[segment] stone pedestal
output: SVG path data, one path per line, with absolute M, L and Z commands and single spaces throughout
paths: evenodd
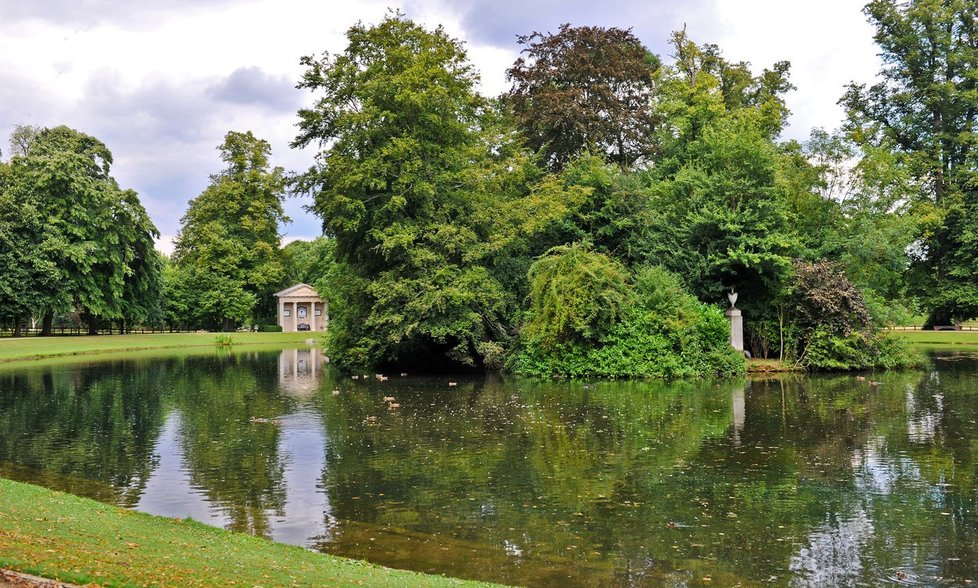
M 735 308 L 731 308 L 724 312 L 730 322 L 730 343 L 733 348 L 741 352 L 744 350 L 743 327 L 743 319 L 741 310 Z

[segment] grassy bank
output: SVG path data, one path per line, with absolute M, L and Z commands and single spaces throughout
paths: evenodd
M 0 362 L 34 359 L 50 357 L 151 349 L 195 347 L 214 347 L 218 334 L 214 333 L 161 333 L 156 334 L 32 337 L 12 338 L 12 337 L 0 338 Z M 316 333 L 302 332 L 293 333 L 230 333 L 234 345 L 286 344 L 300 343 L 308 339 L 317 337 Z
M 796 364 L 785 362 L 775 359 L 765 359 L 753 358 L 748 361 L 747 371 L 752 374 L 765 373 L 777 373 L 796 372 L 805 371 Z
M 90 583 L 114 586 L 399 586 L 491 586 L 484 584 L 384 568 L 367 563 L 324 555 L 242 534 L 228 532 L 191 521 L 152 516 L 33 486 L 0 479 L 0 567 L 81 584 Z
M 978 351 L 978 331 L 892 331 L 895 335 L 911 342 L 913 346 L 921 349 L 973 351 Z

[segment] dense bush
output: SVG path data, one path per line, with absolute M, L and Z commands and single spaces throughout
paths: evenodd
M 790 347 L 798 363 L 811 370 L 847 370 L 909 367 L 919 364 L 920 358 L 905 341 L 879 331 L 874 324 L 870 307 L 861 291 L 850 282 L 840 265 L 825 261 L 814 263 L 795 263 L 790 296 L 791 306 L 789 339 L 792 343 Z
M 521 335 L 518 347 L 509 357 L 508 368 L 518 374 L 545 377 L 557 376 L 576 377 L 641 377 L 668 378 L 743 373 L 744 358 L 729 346 L 729 328 L 727 320 L 719 309 L 699 302 L 684 290 L 678 278 L 660 267 L 640 269 L 620 291 L 626 295 L 629 304 L 623 307 L 595 341 L 568 340 L 552 342 L 533 335 L 542 328 Z M 527 324 L 546 320 L 531 309 Z M 586 314 L 590 316 L 600 314 L 597 309 L 590 309 Z M 578 277 L 583 280 L 594 274 L 582 273 Z M 555 253 L 566 255 L 567 251 Z
M 283 330 L 281 326 L 276 324 L 263 324 L 258 326 L 258 332 L 282 332 Z
M 892 335 L 880 332 L 853 332 L 846 336 L 832 335 L 822 331 L 814 334 L 801 362 L 809 369 L 831 371 L 842 371 L 866 369 L 893 369 L 919 366 L 922 360 L 920 354 L 912 350 L 908 342 Z
M 629 301 L 628 272 L 621 264 L 606 255 L 592 251 L 588 243 L 575 243 L 570 245 L 554 247 L 531 266 L 528 276 L 530 283 L 530 308 L 523 332 L 527 339 L 546 349 L 554 349 L 559 346 L 598 340 L 618 318 Z

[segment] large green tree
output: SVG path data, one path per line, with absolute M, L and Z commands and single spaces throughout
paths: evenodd
M 797 185 L 795 167 L 808 165 L 789 155 L 773 141 L 786 116 L 782 93 L 791 87 L 786 80 L 788 65 L 781 63 L 755 77 L 744 63 L 728 63 L 713 45 L 698 46 L 681 33 L 676 33 L 672 39 L 677 62 L 664 76 L 661 105 L 667 121 L 662 134 L 663 158 L 648 174 L 653 193 L 651 204 L 643 213 L 648 232 L 645 256 L 649 263 L 662 263 L 685 279 L 694 294 L 703 301 L 720 302 L 729 287 L 740 291 L 747 309 L 769 306 L 790 271 L 792 259 L 803 251 L 794 222 L 797 195 L 810 187 Z
M 28 246 L 24 255 L 12 252 L 7 261 L 14 267 L 10 275 L 25 279 L 34 292 L 28 305 L 44 316 L 44 332 L 49 333 L 53 313 L 78 310 L 94 334 L 100 320 L 143 320 L 156 304 L 160 265 L 153 246 L 157 232 L 134 191 L 121 189 L 110 174 L 113 154 L 98 139 L 64 126 L 46 129 L 20 128 L 14 133 L 14 153 L 7 175 L 4 214 L 15 237 Z M 29 307 L 19 303 L 18 314 Z
M 553 169 L 559 169 L 590 148 L 605 155 L 614 162 L 625 168 L 655 153 L 655 131 L 659 120 L 653 104 L 660 61 L 628 30 L 592 26 L 574 27 L 564 23 L 556 33 L 533 33 L 517 37 L 518 43 L 525 46 L 521 56 L 507 72 L 507 79 L 513 84 L 504 98 L 512 108 L 531 148 L 541 152 L 544 162 Z
M 227 134 L 219 149 L 226 168 L 211 177 L 211 184 L 192 201 L 182 220 L 182 227 L 176 239 L 173 259 L 178 271 L 171 274 L 172 283 L 168 288 L 176 290 L 192 315 L 192 322 L 200 326 L 219 327 L 229 330 L 259 314 L 273 316 L 273 292 L 281 285 L 285 271 L 281 255 L 279 225 L 288 221 L 283 209 L 285 190 L 284 170 L 269 163 L 270 145 L 252 134 L 231 131 Z
M 329 345 L 331 360 L 343 365 L 367 365 L 411 361 L 445 362 L 445 355 L 460 364 L 487 365 L 498 357 L 513 299 L 505 283 L 512 268 L 502 267 L 506 251 L 567 207 L 555 194 L 563 191 L 551 182 L 531 190 L 538 175 L 514 141 L 499 112 L 475 93 L 476 76 L 461 45 L 439 28 L 431 32 L 395 13 L 374 26 L 356 25 L 348 31 L 348 48 L 341 54 L 302 58 L 307 69 L 298 86 L 316 93 L 315 106 L 300 111 L 300 132 L 294 146 L 320 145 L 316 166 L 296 178 L 297 189 L 312 193 L 326 234 L 335 239 L 336 266 L 326 290 L 333 299 Z M 542 211 L 536 218 L 527 212 Z
M 871 149 L 891 151 L 908 178 L 905 188 L 921 222 L 912 279 L 921 303 L 929 309 L 928 324 L 946 324 L 978 315 L 978 261 L 968 252 L 974 250 L 970 237 L 978 228 L 972 212 L 978 199 L 974 181 L 976 129 L 978 111 L 978 4 L 972 0 L 912 0 L 903 3 L 875 0 L 867 4 L 864 11 L 876 30 L 875 38 L 884 63 L 879 82 L 871 86 L 852 83 L 841 100 L 848 112 L 847 130 L 856 142 Z
M 12 165 L 0 161 L 0 323 L 5 327 L 13 327 L 15 336 L 20 336 L 23 320 L 37 313 L 46 295 L 51 295 L 57 269 L 52 261 L 38 249 L 38 238 L 43 228 L 43 221 L 35 205 L 31 203 L 18 201 L 12 189 Z

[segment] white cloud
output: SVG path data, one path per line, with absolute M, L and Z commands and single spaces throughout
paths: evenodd
M 786 134 L 789 138 L 805 139 L 812 127 L 825 127 L 830 130 L 839 126 L 844 113 L 837 103 L 849 81 L 871 81 L 881 67 L 873 39 L 873 29 L 866 21 L 861 11 L 861 3 L 850 0 L 824 0 L 814 3 L 773 0 L 742 0 L 735 2 L 715 0 L 715 37 L 710 41 L 717 43 L 730 59 L 750 61 L 757 71 L 781 60 L 791 61 L 791 79 L 798 88 L 787 97 L 792 114 Z

